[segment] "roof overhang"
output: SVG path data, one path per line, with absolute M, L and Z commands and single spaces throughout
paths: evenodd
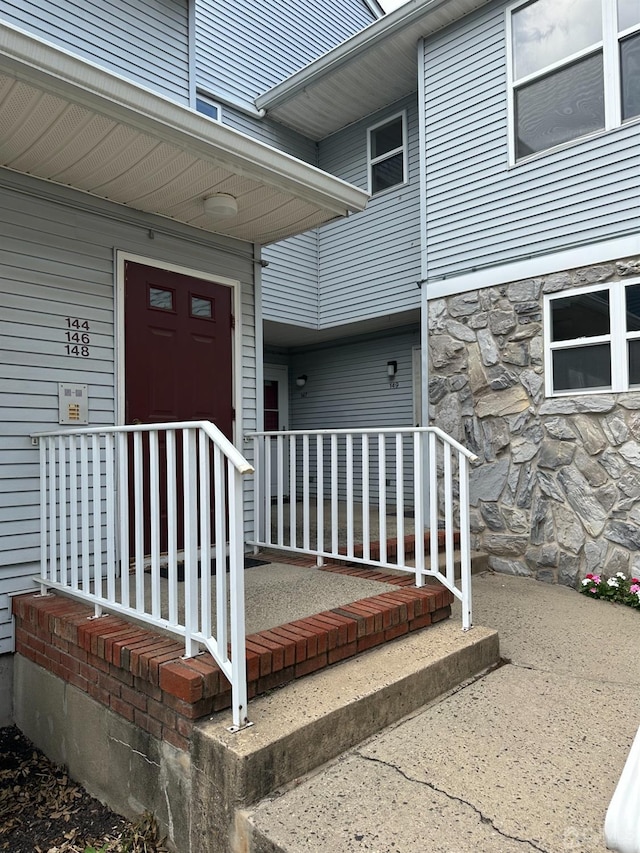
M 319 140 L 417 90 L 417 43 L 422 38 L 427 37 L 486 4 L 489 0 L 410 0 L 406 4 L 375 22 L 256 99 L 256 106 L 267 111 L 269 117 L 314 139 Z
M 263 245 L 305 231 L 322 223 L 364 209 L 368 194 L 303 162 L 112 73 L 17 28 L 2 23 L 0 27 L 0 166 L 68 186 L 140 211 L 164 216 L 208 231 Z M 215 221 L 204 213 L 203 198 L 214 193 L 232 194 L 238 201 L 238 215 Z

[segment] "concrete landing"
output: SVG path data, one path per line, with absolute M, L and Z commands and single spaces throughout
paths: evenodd
M 465 633 L 451 620 L 435 625 L 427 631 L 404 637 L 261 697 L 251 702 L 251 717 L 254 726 L 232 735 L 226 727 L 229 720 L 217 718 L 195 725 L 192 738 L 192 760 L 201 798 L 194 799 L 194 819 L 200 822 L 200 830 L 208 841 L 207 851 L 246 851 L 250 842 L 250 827 L 242 811 L 282 786 L 286 786 L 466 680 L 497 665 L 499 656 L 497 632 L 479 627 Z
M 603 836 L 604 816 L 640 721 L 640 660 L 636 651 L 640 614 L 630 608 L 588 599 L 569 589 L 532 580 L 489 574 L 473 578 L 475 619 L 499 629 L 502 654 L 511 660 L 505 665 L 391 727 L 344 754 L 320 772 L 264 801 L 244 817 L 245 849 L 255 853 L 465 853 L 607 853 Z

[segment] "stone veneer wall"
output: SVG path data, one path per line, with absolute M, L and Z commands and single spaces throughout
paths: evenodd
M 581 286 L 625 280 L 640 273 L 640 259 L 634 258 L 468 292 L 429 303 L 430 353 L 430 400 L 432 421 L 480 456 L 470 475 L 472 546 L 490 555 L 489 564 L 494 570 L 575 586 L 587 571 L 640 573 L 640 392 L 545 398 L 542 314 L 543 294 Z

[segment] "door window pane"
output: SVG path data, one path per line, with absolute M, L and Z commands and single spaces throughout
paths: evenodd
M 514 74 L 515 81 L 543 69 L 601 41 L 602 37 L 602 23 L 601 0 L 536 0 L 512 14 L 512 31 Z
M 604 91 L 602 55 L 598 53 L 526 85 L 515 91 L 516 132 L 517 157 L 524 157 L 600 129 L 604 129 Z
M 192 296 L 191 299 L 191 314 L 193 317 L 213 319 L 213 307 L 212 300 L 207 298 Z
M 173 311 L 173 291 L 161 288 L 149 286 L 149 307 L 169 311 Z
M 274 380 L 265 380 L 264 385 L 264 427 L 265 431 L 277 431 L 279 427 L 278 390 L 278 381 Z
M 640 115 L 640 33 L 621 41 L 620 47 L 622 105 L 622 116 L 624 120 Z
M 609 343 L 590 346 L 576 347 L 564 350 L 557 350 L 553 352 L 553 386 L 556 391 L 592 388 L 607 388 L 611 386 L 611 360 Z
M 551 303 L 552 335 L 550 339 L 554 342 L 572 340 L 610 334 L 609 290 L 602 290 L 555 299 Z
M 623 31 L 633 26 L 640 24 L 640 0 L 618 0 L 618 27 L 619 31 Z

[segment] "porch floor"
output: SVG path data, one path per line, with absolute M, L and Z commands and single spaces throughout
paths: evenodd
M 264 551 L 259 556 L 270 563 L 245 570 L 248 693 L 249 699 L 372 648 L 447 619 L 451 614 L 452 594 L 439 583 L 416 589 L 413 576 L 405 572 L 384 572 L 360 566 L 332 564 L 316 569 L 314 558 Z M 92 607 L 60 596 L 25 595 L 14 599 L 17 651 L 131 720 L 136 719 L 142 727 L 186 750 L 194 721 L 231 706 L 231 691 L 228 683 L 209 654 L 184 660 L 184 646 L 179 639 L 113 615 L 91 620 Z M 129 690 L 134 684 L 139 692 L 134 697 Z

